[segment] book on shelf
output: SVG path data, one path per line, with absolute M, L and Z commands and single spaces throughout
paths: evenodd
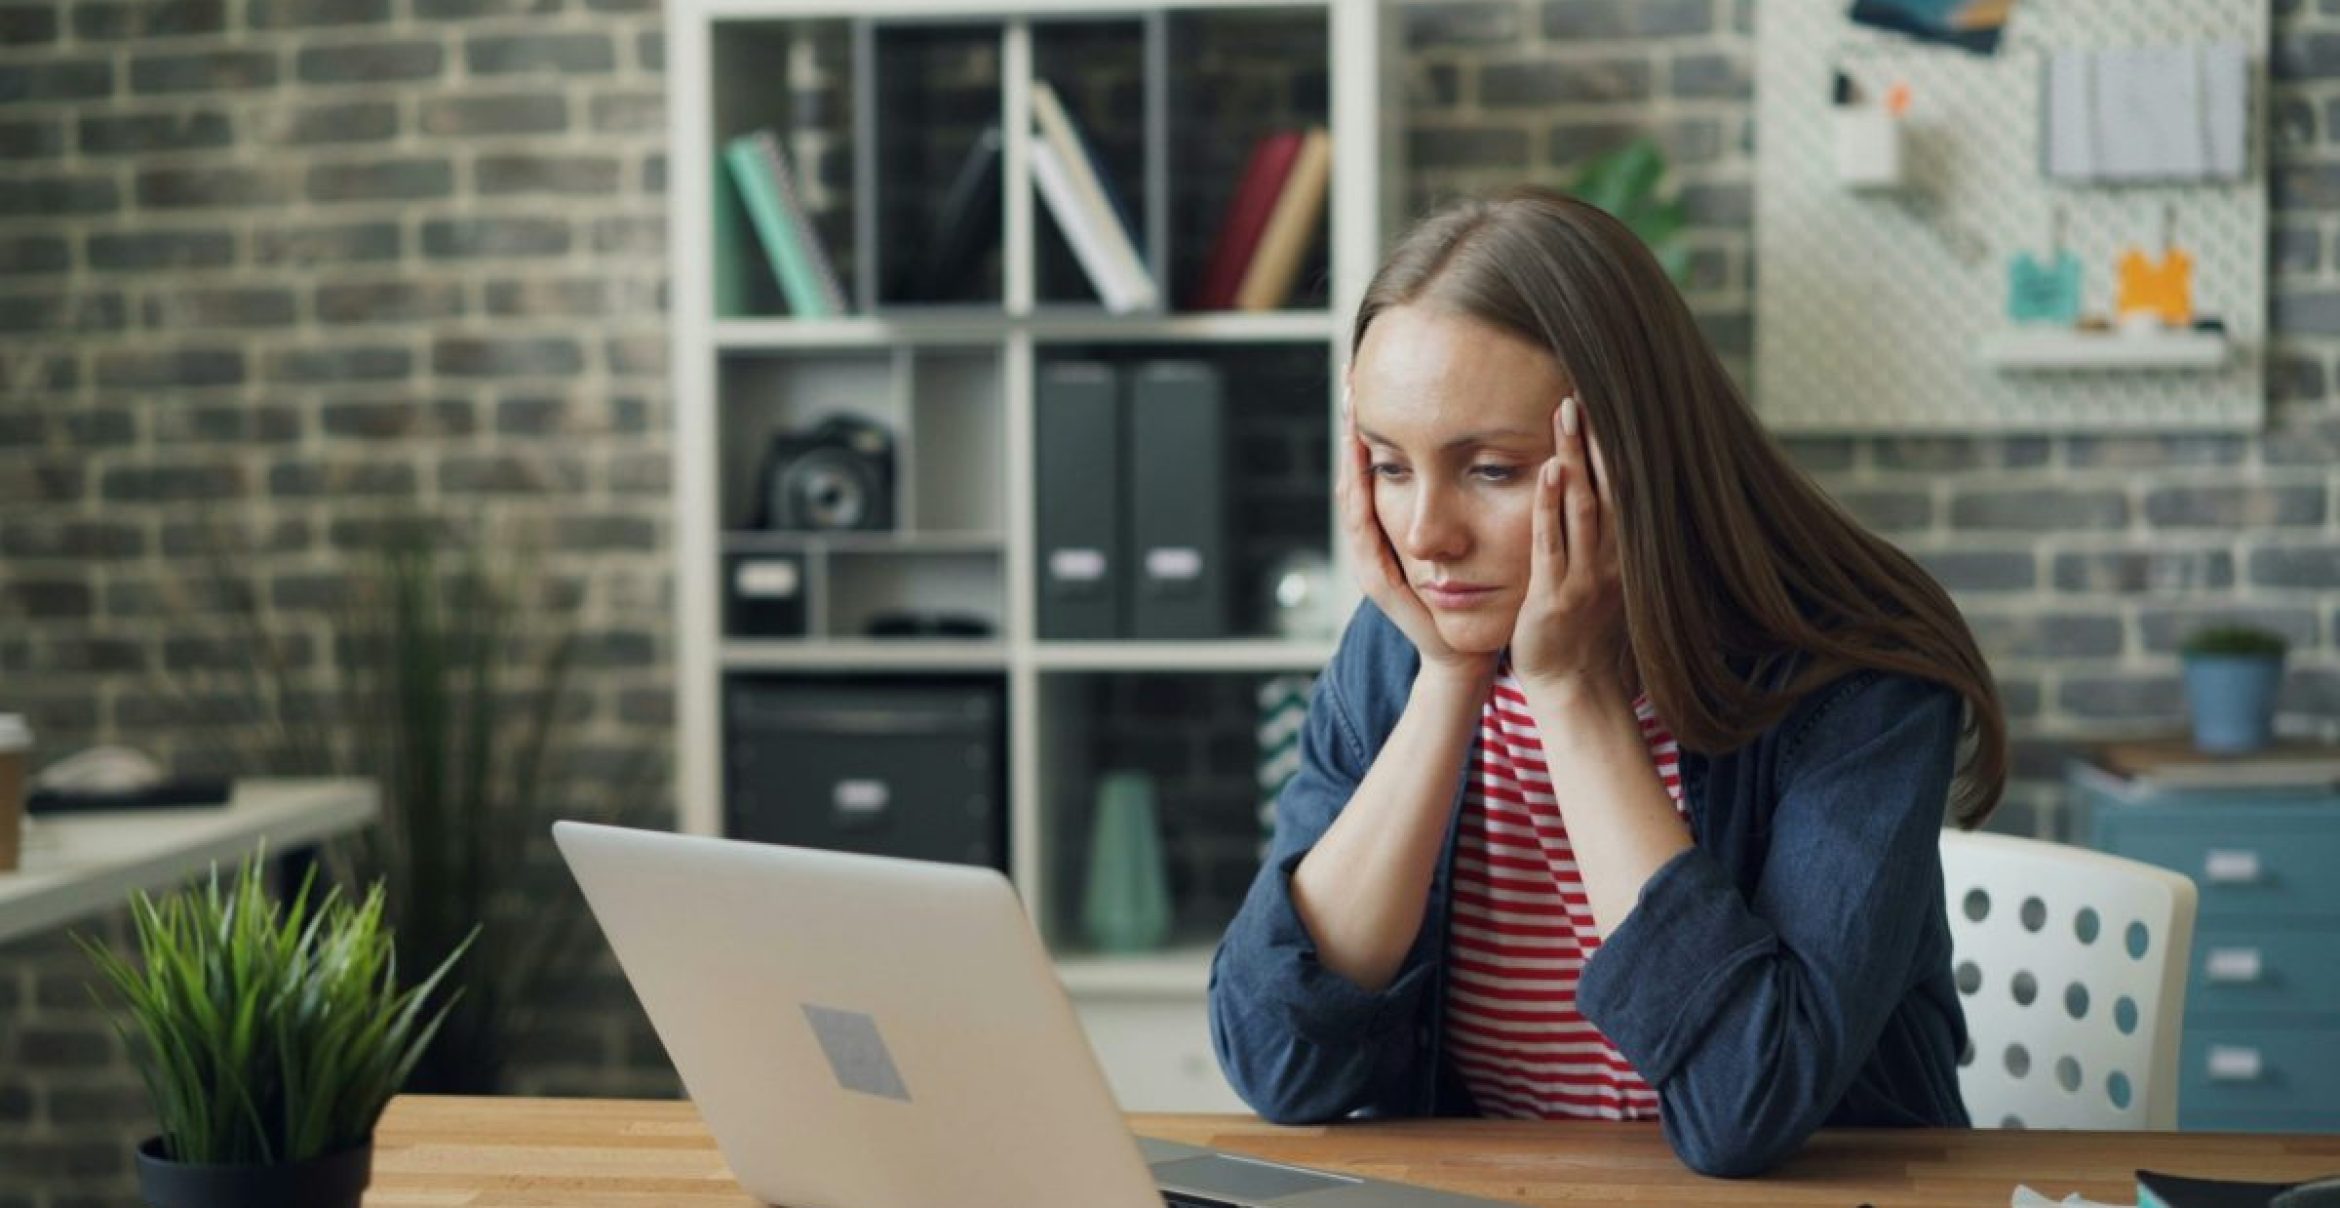
M 2299 789 L 2312 790 L 2340 789 L 2340 746 L 2283 738 L 2258 751 L 2224 754 L 2199 751 L 2186 736 L 2103 742 L 2086 751 L 2082 767 L 2104 787 L 2125 795 L 2178 791 Z
M 810 210 L 804 203 L 796 168 L 785 154 L 776 135 L 767 129 L 758 141 L 760 154 L 767 171 L 777 188 L 777 194 L 811 269 L 826 315 L 839 315 L 851 310 L 841 281 Z
M 1303 130 L 1283 130 L 1264 135 L 1253 143 L 1205 261 L 1205 268 L 1186 304 L 1193 310 L 1221 310 L 1231 308 L 1285 181 L 1305 141 Z
M 950 301 L 961 297 L 968 276 L 976 269 L 984 251 L 998 243 L 1001 209 L 1000 169 L 1003 150 L 1002 128 L 995 122 L 983 128 L 962 158 L 935 214 L 922 257 L 901 266 L 893 275 L 892 297 L 907 301 Z
M 1105 206 L 1129 240 L 1130 263 L 1144 271 L 1143 255 L 1136 249 L 1137 225 L 1133 213 L 1106 162 L 1079 123 L 1072 119 L 1060 96 L 1045 79 L 1035 81 L 1035 114 L 1041 121 L 1058 121 L 1062 137 L 1060 141 L 1079 151 L 1088 169 L 1088 178 L 1104 201 Z M 1038 131 L 1045 138 L 1046 130 Z
M 775 133 L 766 127 L 738 136 L 725 145 L 724 160 L 792 314 L 804 318 L 833 317 L 849 310 L 840 281 L 824 245 L 801 200 L 793 168 Z
M 1258 311 L 1277 309 L 1289 299 L 1300 268 L 1324 218 L 1330 177 L 1332 146 L 1329 132 L 1321 126 L 1310 129 L 1281 189 L 1235 297 L 1234 305 L 1237 310 Z
M 1094 218 L 1083 210 L 1068 173 L 1052 145 L 1037 141 L 1031 146 L 1032 170 L 1037 185 L 1072 250 L 1109 311 L 1127 313 L 1141 309 L 1141 297 L 1131 287 L 1104 247 L 1103 237 Z
M 753 290 L 750 279 L 752 249 L 747 216 L 739 192 L 730 181 L 728 163 L 717 162 L 712 197 L 714 211 L 712 225 L 714 313 L 718 318 L 735 318 L 753 313 Z
M 1032 157 L 1035 180 L 1051 212 L 1108 308 L 1117 313 L 1160 308 L 1160 292 L 1136 247 L 1126 219 L 1107 188 L 1103 164 L 1093 155 L 1052 86 L 1044 79 L 1033 80 L 1033 108 L 1036 126 Z

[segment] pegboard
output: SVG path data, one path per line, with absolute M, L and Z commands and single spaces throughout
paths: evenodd
M 1846 0 L 1763 0 L 1758 9 L 1755 406 L 1774 430 L 1917 432 L 2254 429 L 2264 420 L 2268 0 L 2018 0 L 1996 55 L 1985 56 L 1852 24 Z M 2046 65 L 2053 52 L 2240 40 L 2248 55 L 2245 173 L 2237 180 L 2145 185 L 2074 185 L 2050 180 L 2041 166 Z M 2223 319 L 2231 347 L 2220 369 L 2014 372 L 1985 363 L 1979 351 L 1990 337 L 2016 329 L 2006 317 L 2007 263 L 2014 254 L 2050 250 L 2060 207 L 2063 245 L 2082 260 L 2084 313 L 2112 314 L 2115 258 L 2128 246 L 2159 254 L 2165 214 L 2174 214 L 2175 242 L 2194 256 L 2194 313 Z M 1910 88 L 1904 139 L 1908 184 L 1887 194 L 1855 191 L 1838 182 L 1831 82 L 1840 69 L 1872 98 L 1900 81 Z

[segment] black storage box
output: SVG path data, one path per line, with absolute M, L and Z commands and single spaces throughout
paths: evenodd
M 1007 869 L 1007 823 L 1004 745 L 1004 686 L 996 678 L 930 679 L 787 679 L 736 676 L 725 686 L 726 833 L 733 838 Z
M 807 600 L 809 595 L 805 555 L 793 551 L 749 554 L 737 553 L 725 557 L 724 629 L 728 637 L 804 637 L 808 631 Z

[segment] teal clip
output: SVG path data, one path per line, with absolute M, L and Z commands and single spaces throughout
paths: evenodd
M 2044 264 L 2029 252 L 2016 253 L 2009 265 L 2008 317 L 2016 323 L 2049 323 L 2069 326 L 2077 323 L 2081 308 L 2081 262 L 2072 252 L 2059 250 Z

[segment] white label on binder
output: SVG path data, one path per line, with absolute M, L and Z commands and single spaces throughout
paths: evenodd
M 2208 1048 L 2207 1057 L 2208 1074 L 2214 1079 L 2224 1081 L 2249 1081 L 2258 1079 L 2263 1068 L 2259 1049 L 2239 1046 L 2213 1045 Z
M 2215 884 L 2243 884 L 2257 882 L 2262 874 L 2258 852 L 2253 850 L 2211 849 L 2205 855 L 2205 878 Z
M 1106 558 L 1101 550 L 1089 548 L 1068 548 L 1055 549 L 1049 556 L 1049 573 L 1053 580 L 1071 582 L 1093 582 L 1103 577 L 1106 570 Z
M 796 563 L 782 560 L 766 561 L 741 561 L 735 569 L 735 588 L 740 597 L 762 599 L 795 597 L 800 587 L 800 573 Z
M 846 780 L 836 783 L 833 794 L 834 805 L 842 812 L 871 813 L 884 809 L 890 801 L 890 790 L 885 782 L 873 780 Z
M 1198 578 L 1203 571 L 1203 557 L 1199 550 L 1188 547 L 1163 547 L 1147 551 L 1145 568 L 1150 579 L 1186 581 Z
M 2205 973 L 2210 980 L 2218 982 L 2254 982 L 2260 979 L 2262 972 L 2261 951 L 2255 948 L 2211 948 L 2205 958 Z

